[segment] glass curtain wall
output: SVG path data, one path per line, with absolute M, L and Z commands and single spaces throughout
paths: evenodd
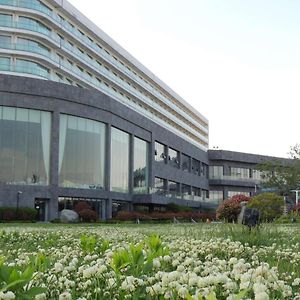
M 144 192 L 147 190 L 148 186 L 148 175 L 149 171 L 148 156 L 149 143 L 136 137 L 134 139 L 134 158 L 133 179 L 133 183 L 134 185 L 133 190 L 135 193 Z
M 111 181 L 110 179 L 111 185 L 111 191 L 119 192 L 123 193 L 127 193 L 129 189 L 129 134 L 120 130 L 116 128 L 112 127 L 111 130 Z
M 224 167 L 222 166 L 209 166 L 209 178 L 212 179 L 222 179 L 223 177 L 224 171 Z
M 49 184 L 50 152 L 51 113 L 37 110 L 0 106 L 0 182 L 8 184 L 29 185 L 45 185 Z
M 155 160 L 159 162 L 166 162 L 166 149 L 165 149 L 166 147 L 162 144 L 158 142 L 155 142 Z
M 105 149 L 105 126 L 103 123 L 83 118 L 62 114 L 61 113 L 60 120 L 59 156 L 59 182 L 60 186 L 74 188 L 97 189 L 104 189 L 104 184 Z

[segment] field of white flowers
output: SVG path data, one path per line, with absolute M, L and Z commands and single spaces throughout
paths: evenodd
M 0 299 L 57 299 L 62 300 L 73 299 L 77 300 L 90 299 L 209 299 L 300 299 L 300 225 L 264 225 L 258 230 L 249 230 L 239 225 L 214 224 L 138 225 L 96 225 L 92 226 L 74 225 L 10 225 L 0 224 Z

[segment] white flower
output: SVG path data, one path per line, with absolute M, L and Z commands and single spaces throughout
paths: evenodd
M 255 295 L 255 300 L 269 300 L 269 297 L 267 293 L 265 292 L 260 292 L 256 294 Z
M 72 297 L 70 293 L 69 292 L 65 292 L 59 295 L 59 300 L 72 300 Z
M 46 294 L 44 293 L 40 293 L 42 294 L 39 294 L 35 296 L 35 300 L 45 300 L 46 298 Z
M 8 292 L 4 293 L 6 292 L 0 292 L 0 300 L 10 300 L 15 299 L 15 294 L 13 292 L 9 291 Z

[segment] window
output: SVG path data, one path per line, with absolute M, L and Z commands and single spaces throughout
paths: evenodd
M 200 175 L 200 161 L 197 160 L 193 158 L 192 161 L 192 173 L 194 173 L 196 175 Z
M 250 197 L 250 192 L 236 191 L 228 191 L 228 198 L 230 198 L 236 195 L 242 195 Z
M 32 30 L 48 35 L 51 31 L 51 30 L 42 23 L 39 21 L 32 18 L 27 17 L 19 16 L 19 26 L 22 28 Z
M 201 201 L 201 189 L 197 187 L 192 187 L 192 193 L 194 202 L 195 201 Z
M 180 186 L 178 182 L 170 181 L 168 183 L 169 188 L 169 192 L 168 193 L 170 197 L 176 197 L 180 196 Z
M 230 167 L 230 174 L 233 179 L 249 179 L 250 177 L 250 169 L 244 168 L 242 168 Z
M 209 174 L 209 166 L 207 164 L 203 163 L 201 163 L 201 175 L 207 178 L 208 178 Z
M 11 36 L 8 36 L 0 35 L 0 43 L 1 47 L 7 48 L 11 47 Z
M 176 168 L 179 168 L 180 164 L 179 163 L 179 152 L 171 148 L 169 148 L 169 157 L 168 155 L 169 163 L 170 165 Z
M 10 58 L 8 57 L 0 57 L 0 70 L 5 71 L 10 71 Z
M 154 185 L 155 189 L 155 193 L 160 195 L 164 195 L 166 194 L 167 186 L 167 180 L 162 178 L 155 177 L 155 181 Z
M 190 198 L 191 192 L 191 186 L 183 184 L 182 185 L 182 191 L 181 189 L 183 199 L 190 199 L 191 197 Z
M 11 26 L 12 24 L 11 25 L 12 21 L 12 15 L 6 14 L 2 14 L 1 12 L 0 17 L 0 26 Z
M 116 128 L 112 127 L 111 130 L 111 187 L 111 191 L 120 192 L 124 193 L 128 192 L 129 186 L 129 134 L 120 130 Z
M 222 166 L 209 166 L 209 178 L 212 179 L 222 179 L 223 177 L 224 171 L 224 167 Z
M 158 142 L 155 142 L 155 160 L 159 162 L 166 162 L 166 147 L 162 144 Z
M 209 202 L 213 202 L 218 204 L 222 202 L 224 197 L 223 196 L 223 191 L 215 191 L 211 190 L 210 192 L 209 190 Z
M 134 139 L 134 158 L 133 179 L 133 188 L 134 192 L 144 192 L 147 190 L 148 184 L 148 175 L 149 171 L 148 170 L 149 166 L 148 159 L 148 155 L 149 143 L 143 140 L 136 137 Z
M 103 123 L 83 118 L 62 114 L 61 113 L 60 120 L 59 153 L 59 182 L 60 186 L 65 187 L 88 189 L 104 189 L 104 176 L 105 154 L 105 126 Z
M 18 72 L 31 74 L 36 75 L 47 78 L 49 77 L 49 69 L 35 62 L 30 61 L 21 59 L 17 59 L 16 62 L 16 71 Z
M 51 113 L 37 110 L 0 106 L 0 182 L 8 184 L 27 185 L 46 185 L 49 183 L 50 151 Z
M 183 153 L 181 157 L 182 159 L 182 170 L 185 171 L 189 172 L 190 170 L 190 157 L 184 154 Z
M 18 37 L 17 43 L 16 48 L 17 46 L 17 50 L 25 50 L 45 55 L 49 55 L 50 51 L 49 49 L 40 43 L 33 40 L 22 38 Z

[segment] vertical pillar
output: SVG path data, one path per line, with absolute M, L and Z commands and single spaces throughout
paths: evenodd
M 106 219 L 111 219 L 112 217 L 112 199 L 110 198 L 106 200 L 105 199 L 106 205 Z
M 133 193 L 133 181 L 134 175 L 133 177 L 134 165 L 134 135 L 132 134 L 130 134 L 129 139 L 129 194 L 132 195 Z
M 105 190 L 110 190 L 111 169 L 111 158 L 112 160 L 111 153 L 111 124 L 107 124 L 106 130 L 105 145 L 105 175 L 106 173 L 105 180 L 104 184 L 105 186 Z

